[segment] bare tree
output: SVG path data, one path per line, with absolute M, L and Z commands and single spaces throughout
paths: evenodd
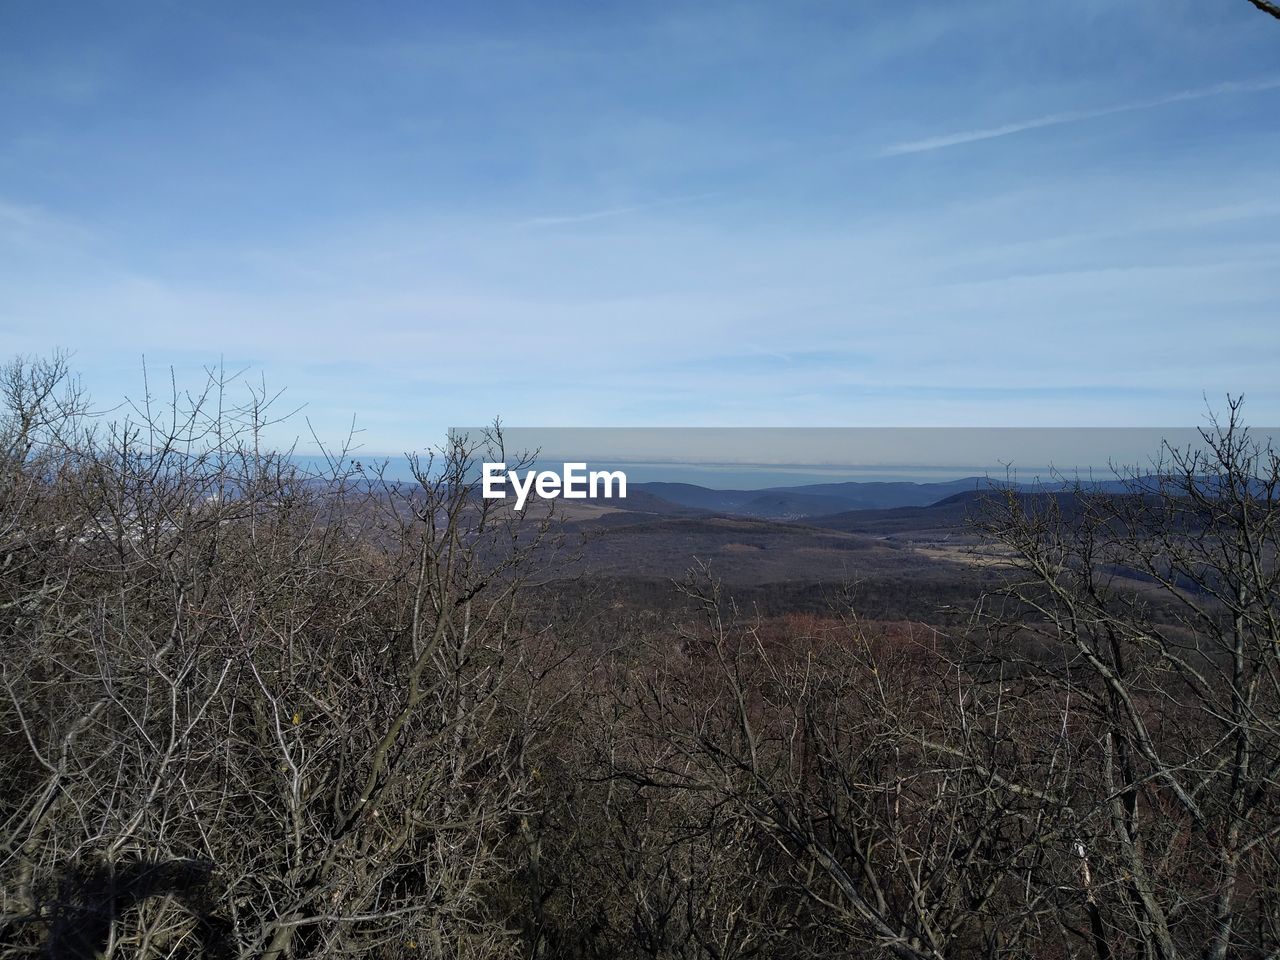
M 1103 928 L 1095 937 L 1097 955 L 1176 957 L 1268 956 L 1280 946 L 1277 877 L 1280 752 L 1280 568 L 1280 460 L 1273 448 L 1255 443 L 1239 421 L 1239 401 L 1231 401 L 1228 420 L 1204 432 L 1202 448 L 1167 449 L 1150 476 L 1131 475 L 1126 492 L 1108 495 L 1083 484 L 1066 496 L 1005 495 L 1002 508 L 985 526 L 990 538 L 1007 549 L 1019 574 L 1008 587 L 1016 609 L 992 612 L 1012 627 L 1018 643 L 1003 647 L 1000 658 L 1025 690 L 1035 690 L 1043 703 L 1072 703 L 1080 853 L 1088 856 L 1090 894 Z
M 1008 572 L 964 636 L 890 629 L 855 617 L 779 624 L 741 610 L 705 569 L 682 586 L 683 611 L 612 618 L 614 604 L 537 589 L 565 529 L 544 509 L 515 512 L 474 495 L 476 458 L 506 460 L 500 428 L 413 460 L 414 481 L 396 481 L 338 448 L 316 469 L 265 442 L 281 399 L 259 385 L 244 394 L 219 370 L 200 393 L 140 398 L 114 423 L 90 415 L 63 358 L 10 364 L 0 384 L 0 822 L 0 957 L 386 957 L 669 958 L 826 957 L 1263 958 L 1280 951 L 1280 542 L 1280 458 L 1240 426 L 1237 403 L 1197 450 L 1171 451 L 1120 495 L 1084 484 L 1062 494 L 1002 491 L 988 502 L 980 527 Z
M 1039 855 L 1045 843 L 1064 829 L 1063 815 L 1045 789 L 1016 787 L 1027 762 L 997 744 L 1001 723 L 1014 723 L 1012 704 L 977 702 L 985 691 L 959 676 L 944 659 L 887 645 L 850 620 L 835 638 L 791 637 L 785 646 L 767 643 L 756 625 L 743 620 L 713 581 L 690 587 L 690 595 L 704 612 L 704 627 L 683 639 L 689 662 L 649 684 L 650 703 L 669 739 L 668 756 L 649 767 L 648 776 L 669 790 L 690 793 L 734 819 L 734 837 L 756 857 L 756 878 L 767 883 L 766 901 L 784 901 L 793 952 L 807 956 L 845 956 L 854 946 L 871 954 L 919 959 L 957 955 L 1024 956 L 1037 925 L 1053 906 L 1046 874 L 1057 866 Z
M 1280 20 L 1280 6 L 1270 0 L 1248 0 L 1255 8 Z
M 500 956 L 518 949 L 490 895 L 510 870 L 501 850 L 532 789 L 520 761 L 539 732 L 523 713 L 533 640 L 521 611 L 521 587 L 545 547 L 549 526 L 473 496 L 475 452 L 501 438 L 454 438 L 434 456 L 415 461 L 416 483 L 396 483 L 335 457 L 328 475 L 314 474 L 262 442 L 275 398 L 260 390 L 232 405 L 227 380 L 215 373 L 206 391 L 159 405 L 144 397 L 127 418 L 74 446 L 56 445 L 77 406 L 53 402 L 65 372 L 56 365 L 11 370 L 3 515 L 5 580 L 0 604 L 3 683 L 0 717 L 6 796 L 0 803 L 0 873 L 4 894 L 0 956 L 20 956 L 41 942 L 54 956 L 185 956 L 200 951 L 227 957 L 396 956 L 419 949 L 436 956 Z

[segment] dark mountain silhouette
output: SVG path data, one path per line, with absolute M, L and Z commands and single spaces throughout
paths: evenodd
M 973 476 L 951 481 L 919 483 L 907 481 L 893 482 L 872 482 L 856 481 L 764 488 L 752 490 L 732 489 L 719 490 L 688 483 L 646 482 L 630 484 L 627 509 L 642 512 L 671 514 L 679 508 L 706 511 L 726 515 L 778 520 L 802 520 L 837 516 L 855 512 L 882 511 L 924 507 L 951 502 L 971 501 L 993 490 L 1009 486 L 1022 492 L 1042 494 L 1068 493 L 1075 488 L 1075 481 L 1062 480 L 1047 483 L 1009 484 L 992 478 Z M 1150 478 L 1088 480 L 1084 485 L 1092 492 L 1113 494 L 1133 491 L 1151 485 Z
M 767 488 L 751 490 L 735 489 L 718 490 L 687 483 L 648 482 L 632 484 L 628 490 L 645 493 L 674 505 L 736 515 L 775 519 L 796 519 L 856 510 L 870 510 L 909 506 L 924 506 L 952 495 L 989 487 L 991 482 L 979 476 L 952 481 L 924 483 L 905 482 L 871 482 L 853 481 Z

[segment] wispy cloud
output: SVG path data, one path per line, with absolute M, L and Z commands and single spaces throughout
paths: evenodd
M 893 144 L 883 149 L 879 156 L 891 156 L 927 152 L 974 142 L 998 138 L 1031 130 L 1083 121 L 1221 95 L 1266 91 L 1280 87 L 1280 77 L 1247 81 L 1232 81 L 1201 88 L 1186 90 L 1159 97 L 1127 102 L 1106 107 L 1048 114 L 1027 120 L 988 128 L 983 128 Z
M 611 208 L 574 214 L 542 216 L 521 221 L 516 225 L 523 227 L 541 227 L 586 222 L 622 216 L 644 210 L 653 204 Z
M 515 225 L 521 227 L 543 227 L 587 222 L 623 216 L 657 208 L 692 202 L 713 197 L 716 193 L 701 193 L 660 199 L 648 202 L 626 206 L 609 208 L 572 214 L 542 216 L 521 221 Z
M 90 237 L 89 231 L 76 222 L 57 216 L 39 206 L 14 203 L 0 196 L 0 246 L 19 247 L 29 251 L 53 249 L 63 246 L 82 243 Z

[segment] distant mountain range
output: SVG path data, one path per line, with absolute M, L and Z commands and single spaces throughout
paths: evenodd
M 953 481 L 923 483 L 905 482 L 864 482 L 856 481 L 789 486 L 747 490 L 736 489 L 722 490 L 686 483 L 648 482 L 632 484 L 628 488 L 680 506 L 740 516 L 773 519 L 794 519 L 860 510 L 873 510 L 928 505 L 955 494 L 989 488 L 989 481 L 980 477 L 971 477 Z
M 975 523 L 989 517 L 991 492 L 1009 486 L 980 476 L 945 482 L 843 482 L 749 490 L 719 490 L 688 483 L 629 482 L 627 499 L 559 500 L 555 507 L 568 532 L 581 535 L 574 572 L 659 580 L 683 577 L 695 562 L 708 562 L 726 584 L 837 583 L 871 580 L 904 584 L 932 584 L 942 592 L 995 575 L 1000 553 L 987 548 Z M 1049 509 L 1068 520 L 1087 507 L 1070 483 L 1012 485 L 1028 510 Z M 1156 487 L 1151 477 L 1131 481 L 1097 481 L 1086 485 L 1092 492 L 1114 494 Z
M 869 482 L 855 481 L 745 490 L 738 489 L 720 490 L 687 483 L 645 482 L 629 484 L 629 499 L 640 494 L 650 510 L 654 499 L 679 507 L 736 516 L 776 520 L 795 520 L 861 511 L 874 511 L 929 506 L 959 495 L 988 490 L 1005 484 L 984 477 L 974 476 L 946 482 Z M 1051 492 L 1071 489 L 1072 483 L 1012 485 L 1025 491 Z M 1126 488 L 1123 481 L 1096 481 L 1091 487 L 1100 492 L 1118 492 Z

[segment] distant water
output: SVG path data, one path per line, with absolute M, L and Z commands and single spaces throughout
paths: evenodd
M 1058 476 L 1099 482 L 1115 478 L 1114 464 L 1124 473 L 1148 474 L 1166 442 L 1180 449 L 1203 448 L 1203 439 L 1195 428 L 1112 427 L 1105 428 L 504 428 L 506 450 L 541 451 L 535 466 L 559 471 L 565 461 L 586 462 L 589 469 L 622 469 L 633 483 L 658 482 L 688 483 L 715 489 L 752 489 L 846 482 L 895 482 L 938 483 L 977 477 L 1028 484 L 1051 481 Z M 402 455 L 361 454 L 356 458 L 367 467 L 381 467 L 389 480 L 412 480 L 411 460 Z M 1254 428 L 1252 438 L 1265 443 L 1280 434 L 1272 428 Z M 478 440 L 485 431 L 457 428 L 450 432 Z M 314 469 L 323 465 L 319 457 L 298 457 Z
M 617 461 L 611 462 L 588 461 L 589 469 L 622 470 L 631 483 L 662 482 L 687 483 L 715 489 L 753 489 L 851 481 L 932 483 L 953 481 L 975 476 L 1003 480 L 1006 475 L 1004 467 L 991 468 L 979 465 L 874 467 L 770 464 Z M 387 480 L 406 481 L 414 479 L 410 460 L 403 456 L 359 455 L 351 459 L 361 463 L 367 471 L 383 468 Z M 1017 478 L 1025 483 L 1049 475 L 1049 467 L 1036 470 L 1019 469 Z M 322 471 L 325 466 L 324 458 L 302 455 L 294 459 L 311 470 Z M 560 470 L 563 461 L 539 460 L 534 463 L 535 468 Z

